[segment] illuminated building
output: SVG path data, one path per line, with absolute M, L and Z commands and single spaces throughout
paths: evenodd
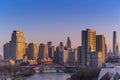
M 42 43 L 41 45 L 40 43 L 38 54 L 38 58 L 40 61 L 44 59 L 44 58 L 48 58 L 48 46 L 47 45 Z
M 63 60 L 66 65 L 68 63 L 69 55 L 68 50 L 64 50 L 64 55 Z
M 85 30 L 83 30 L 82 33 L 82 48 L 81 61 L 82 59 L 81 64 L 83 66 L 88 66 L 89 65 L 90 55 L 89 57 L 89 52 L 96 52 L 96 31 L 89 29 Z
M 91 54 L 91 61 L 90 66 L 93 68 L 101 68 L 103 64 L 102 61 L 103 53 L 98 51 L 99 52 L 93 52 L 89 53 Z
M 105 63 L 106 57 L 106 52 L 105 39 L 104 35 L 96 35 L 96 51 L 98 51 L 102 53 L 101 56 L 102 54 L 102 63 Z
M 11 37 L 11 41 L 5 45 L 4 46 L 4 55 L 8 54 L 10 57 L 11 58 L 14 60 L 20 61 L 19 60 L 21 61 L 23 59 L 23 55 L 24 55 L 26 51 L 24 50 L 26 50 L 26 46 L 24 34 L 23 32 L 16 30 L 14 31 L 13 32 Z
M 38 47 L 36 43 L 31 43 L 29 44 L 28 45 L 27 52 L 27 56 L 29 60 L 36 60 L 38 56 Z

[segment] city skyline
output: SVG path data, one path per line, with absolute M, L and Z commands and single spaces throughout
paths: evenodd
M 107 1 L 101 0 L 79 0 L 81 1 L 73 0 L 75 1 L 69 0 L 62 0 L 54 1 L 56 0 L 48 1 L 50 0 L 43 1 L 35 0 L 37 1 L 29 0 L 10 0 L 12 1 L 6 0 L 1 0 L 0 3 L 0 12 L 1 10 L 0 17 L 0 29 L 1 27 L 0 34 L 0 54 L 3 54 L 3 44 L 4 44 L 10 40 L 12 31 L 15 30 L 19 30 L 23 32 L 24 32 L 26 39 L 26 43 L 35 42 L 38 44 L 43 43 L 47 43 L 48 41 L 52 41 L 54 46 L 58 46 L 61 41 L 66 45 L 66 37 L 70 37 L 72 45 L 72 47 L 77 48 L 77 46 L 81 45 L 81 31 L 87 29 L 85 28 L 89 28 L 95 30 L 97 34 L 101 34 L 105 35 L 107 46 L 108 44 L 108 49 L 112 49 L 112 45 L 113 31 L 116 31 L 119 36 L 120 32 L 119 30 L 120 30 L 119 26 L 120 22 L 120 8 L 119 10 L 120 4 L 119 6 L 120 1 L 116 0 L 105 0 Z M 117 43 L 119 43 L 120 42 L 120 38 L 118 35 L 117 37 Z

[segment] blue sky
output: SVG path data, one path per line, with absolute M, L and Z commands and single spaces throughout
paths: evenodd
M 81 30 L 85 30 L 86 28 L 90 28 L 96 30 L 98 35 L 99 34 L 104 34 L 106 38 L 106 42 L 108 46 L 108 48 L 112 48 L 112 33 L 114 30 L 117 31 L 118 39 L 117 37 L 117 41 L 120 45 L 120 36 L 119 38 L 120 30 L 120 0 L 0 0 L 0 52 L 2 55 L 3 51 L 3 46 L 6 42 L 10 41 L 11 35 L 13 30 L 20 30 L 24 33 L 26 38 L 26 42 L 35 42 L 39 44 L 40 43 L 45 43 L 48 41 L 53 41 L 53 45 L 57 46 L 61 40 L 62 41 L 63 41 L 65 46 L 66 44 L 66 39 L 69 35 L 70 37 L 72 42 L 72 46 L 75 47 L 79 46 L 81 42 Z

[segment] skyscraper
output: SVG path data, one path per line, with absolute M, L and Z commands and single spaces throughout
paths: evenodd
M 60 42 L 59 47 L 59 62 L 63 63 L 64 61 L 64 47 L 63 42 Z
M 67 39 L 67 48 L 71 48 L 71 41 L 69 37 Z
M 4 52 L 4 59 L 6 60 L 11 58 L 10 45 L 10 43 L 8 43 L 4 44 L 4 48 L 3 46 Z
M 52 46 L 52 42 L 48 42 L 47 44 L 48 48 L 48 57 L 52 59 L 53 59 L 54 55 L 54 46 Z
M 96 35 L 96 51 L 98 51 L 102 53 L 101 55 L 102 57 L 102 63 L 104 63 L 106 58 L 106 52 L 105 39 L 104 35 Z
M 116 57 L 117 56 L 116 49 L 117 43 L 116 42 L 117 40 L 116 31 L 113 31 L 113 53 Z
M 78 46 L 77 49 L 77 56 L 78 64 L 81 64 L 82 58 L 81 53 L 82 55 L 82 46 Z
M 23 55 L 24 55 L 26 51 L 25 52 L 26 48 L 26 45 L 25 40 L 24 33 L 18 30 L 14 30 L 16 31 L 13 31 L 11 38 L 11 41 L 8 43 L 4 45 L 4 55 L 8 54 L 10 57 L 11 58 L 15 60 L 22 60 L 23 59 Z
M 63 56 L 64 54 L 63 59 L 64 63 L 67 64 L 69 59 L 69 53 L 67 49 L 64 49 L 64 53 Z
M 11 54 L 13 55 L 12 58 L 16 60 L 22 60 L 23 58 L 24 53 L 25 55 L 26 45 L 25 40 L 24 33 L 18 30 L 14 30 L 16 31 L 13 31 L 11 39 L 11 44 L 12 42 L 11 46 L 12 44 L 11 49 Z
M 48 46 L 47 45 L 42 43 L 41 45 L 40 43 L 38 54 L 38 58 L 41 60 L 39 61 L 44 60 L 44 58 L 48 58 Z
M 38 47 L 36 43 L 29 43 L 28 45 L 27 52 L 27 56 L 29 60 L 36 60 L 38 56 Z
M 47 43 L 48 47 L 52 47 L 52 42 L 50 41 L 48 42 Z
M 81 39 L 82 43 L 82 50 L 81 59 L 82 57 L 81 65 L 84 66 L 88 66 L 89 64 L 90 57 L 89 52 L 96 52 L 96 31 L 89 29 L 85 30 L 83 30 L 82 33 L 82 41 Z
M 116 47 L 116 51 L 118 57 L 119 54 L 119 45 L 117 44 Z
M 54 58 L 54 62 L 59 62 L 60 60 L 60 55 L 59 57 L 60 51 L 58 46 L 57 46 L 55 51 Z

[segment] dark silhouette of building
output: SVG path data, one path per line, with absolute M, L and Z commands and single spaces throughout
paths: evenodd
M 78 46 L 77 49 L 77 54 L 78 64 L 81 64 L 82 58 L 82 46 Z
M 52 42 L 49 42 L 47 43 L 48 47 L 48 57 L 52 59 L 54 58 L 54 46 L 52 46 Z
M 64 62 L 63 58 L 64 60 L 64 47 L 63 42 L 60 42 L 59 47 L 59 62 L 63 63 Z
M 55 53 L 54 56 L 54 62 L 59 62 L 60 60 L 60 55 L 59 57 L 60 50 L 59 52 L 59 47 L 56 47 Z
M 71 41 L 69 37 L 67 39 L 67 47 L 70 48 L 71 48 Z
M 117 55 L 116 49 L 117 45 L 116 41 L 117 41 L 116 31 L 113 31 L 113 53 L 116 57 Z

